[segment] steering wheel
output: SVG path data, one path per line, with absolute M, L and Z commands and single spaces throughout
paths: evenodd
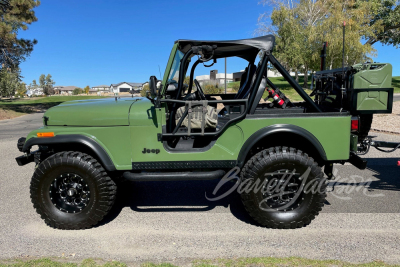
M 197 91 L 196 91 L 200 100 L 206 100 L 205 94 L 204 93 L 199 83 L 195 78 L 194 81 L 194 82 L 197 88 Z

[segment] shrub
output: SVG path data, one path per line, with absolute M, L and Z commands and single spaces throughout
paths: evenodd
M 207 83 L 203 85 L 202 88 L 204 92 L 204 94 L 221 94 L 223 91 L 223 86 L 219 86 L 218 84 L 208 83 Z
M 237 92 L 238 92 L 238 91 L 240 87 L 240 82 L 235 82 L 228 84 L 227 88 L 228 87 L 232 89 L 232 91 Z
M 83 90 L 80 88 L 75 88 L 72 93 L 74 95 L 78 95 L 83 93 Z
M 142 97 L 146 97 L 148 91 L 150 91 L 149 86 L 147 83 L 146 86 L 145 84 L 140 92 L 140 94 Z

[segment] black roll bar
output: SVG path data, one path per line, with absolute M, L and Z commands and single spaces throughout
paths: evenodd
M 260 69 L 255 82 L 253 85 L 253 88 L 250 88 L 251 92 L 250 91 L 250 96 L 249 103 L 251 103 L 251 105 L 248 105 L 246 111 L 246 113 L 250 113 L 251 107 L 254 103 L 253 103 L 259 87 L 266 69 L 268 61 L 268 57 L 264 56 L 267 54 L 265 52 L 262 61 L 261 69 Z
M 192 90 L 193 85 L 193 81 L 195 68 L 196 68 L 198 64 L 202 62 L 199 58 L 193 65 L 191 71 L 190 75 L 190 79 L 188 91 L 188 94 L 190 94 Z
M 267 56 L 272 65 L 277 69 L 280 73 L 289 83 L 305 101 L 311 106 L 312 106 L 315 111 L 322 112 L 322 111 L 318 106 L 303 89 L 290 75 L 287 71 L 277 60 L 273 55 L 269 53 Z

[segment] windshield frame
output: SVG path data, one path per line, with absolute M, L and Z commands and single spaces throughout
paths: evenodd
M 175 43 L 171 51 L 169 59 L 167 64 L 166 69 L 164 73 L 162 85 L 163 85 L 162 94 L 164 94 L 165 93 L 168 81 L 172 67 L 173 62 L 175 58 L 176 53 L 178 50 L 178 45 L 179 44 Z

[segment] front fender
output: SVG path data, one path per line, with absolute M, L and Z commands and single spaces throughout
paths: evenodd
M 45 145 L 47 146 L 63 144 L 79 144 L 85 146 L 91 150 L 97 157 L 100 161 L 100 162 L 107 171 L 115 171 L 116 169 L 111 159 L 103 147 L 94 140 L 86 136 L 77 134 L 72 134 L 68 135 L 57 135 L 53 137 L 49 138 L 41 138 L 33 137 L 28 139 L 25 143 L 22 149 L 22 152 L 28 152 L 32 146 L 37 145 Z

